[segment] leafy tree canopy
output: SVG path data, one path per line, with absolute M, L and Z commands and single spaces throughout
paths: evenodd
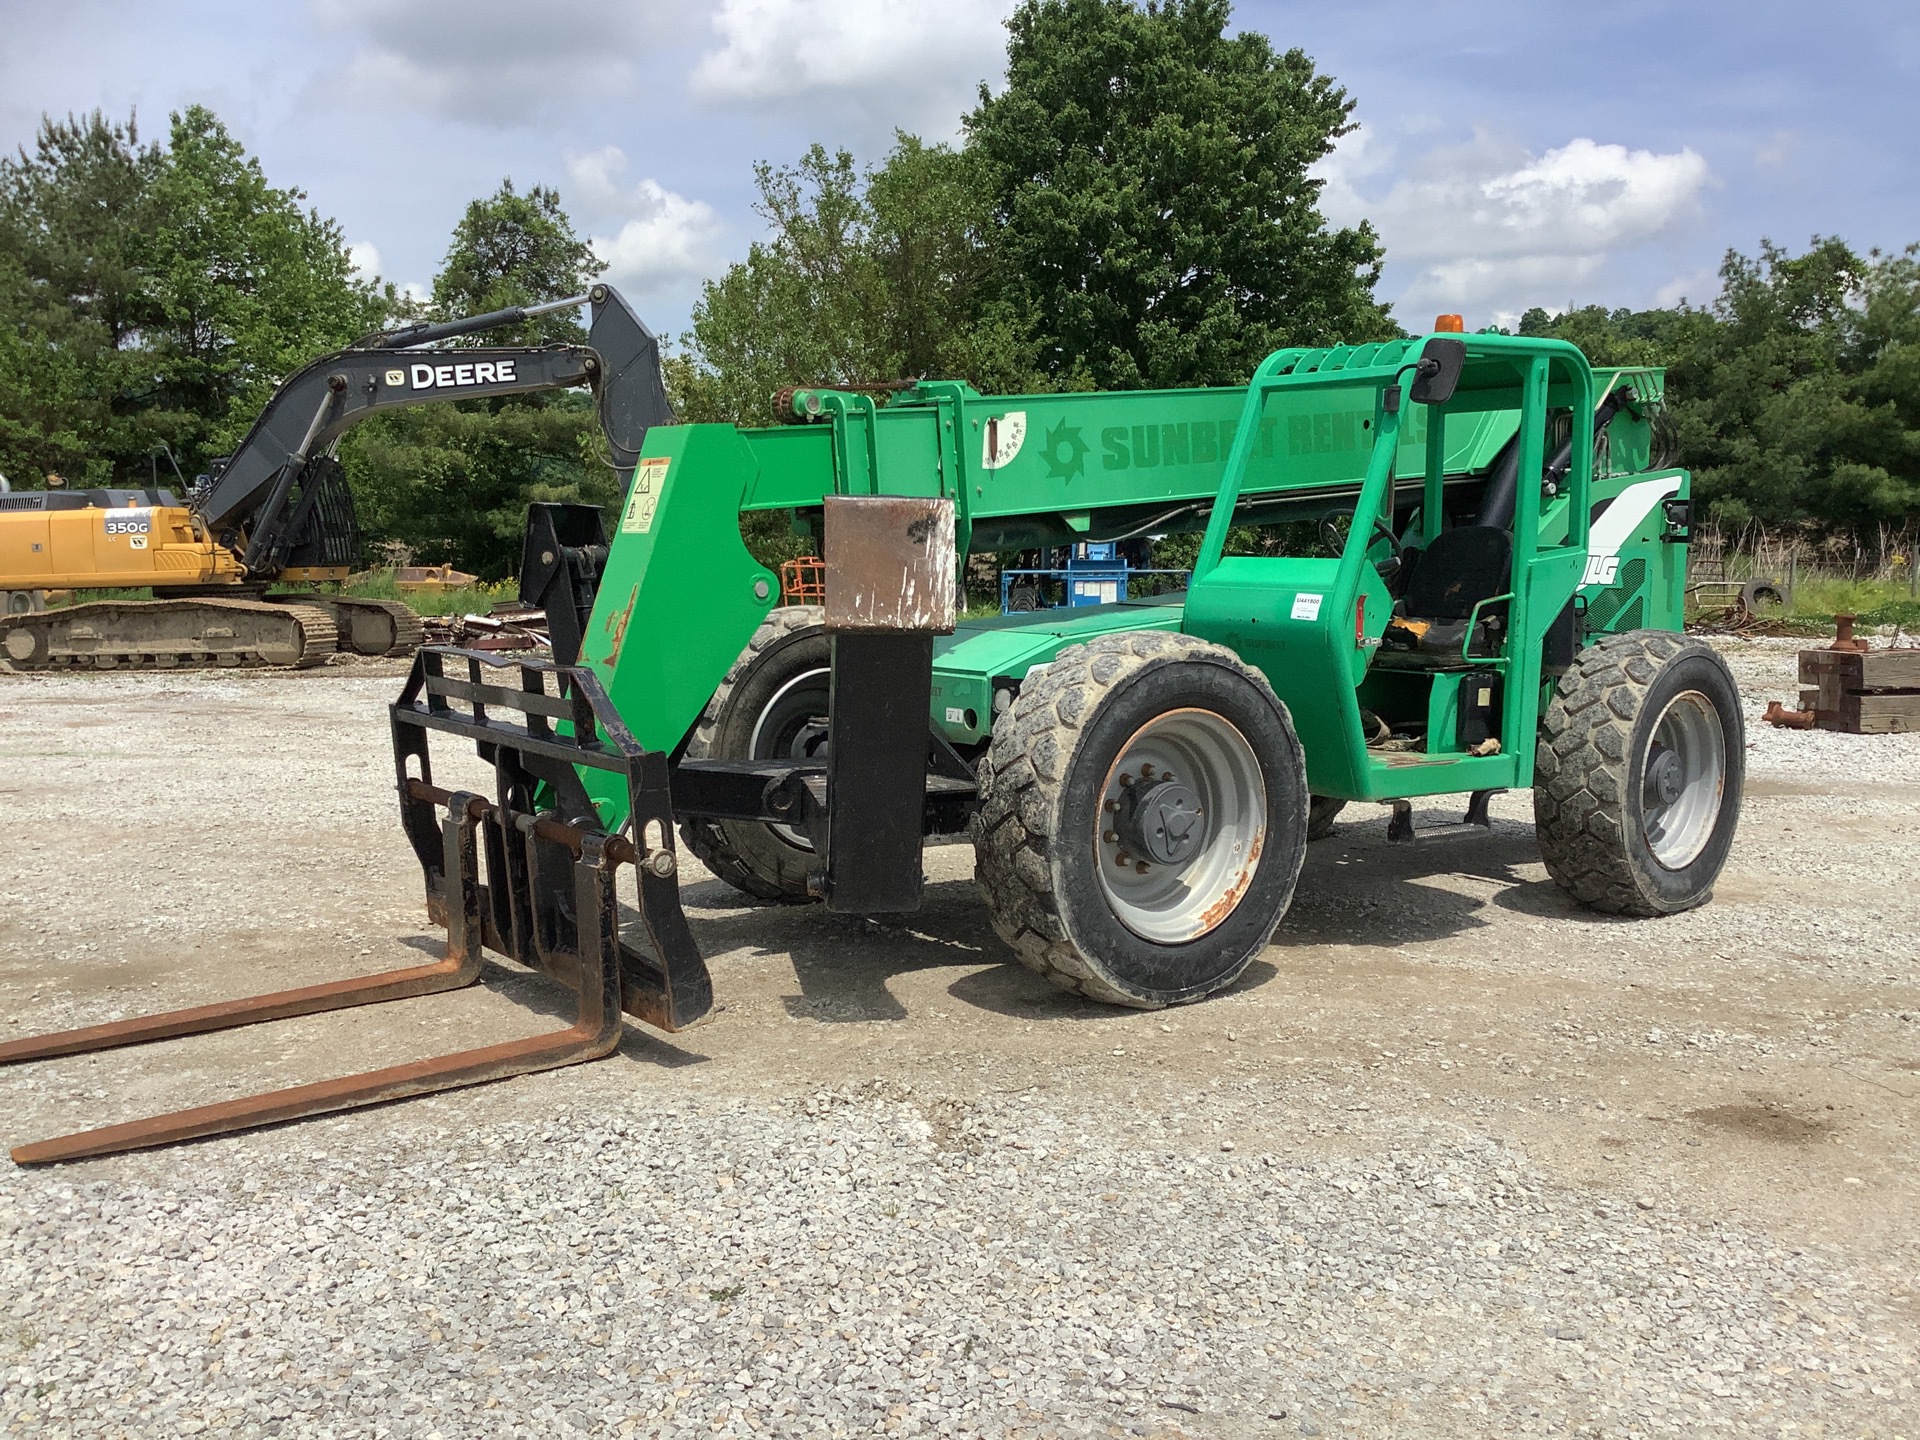
M 1011 17 L 1007 83 L 1001 95 L 983 95 L 967 122 L 969 146 L 992 176 L 1004 293 L 1037 327 L 1042 368 L 1057 380 L 1083 375 L 1102 389 L 1243 382 L 1263 356 L 1284 344 L 1353 342 L 1396 333 L 1373 293 L 1383 253 L 1370 227 L 1331 230 L 1317 207 L 1320 184 L 1307 173 L 1349 129 L 1353 101 L 1299 49 L 1280 53 L 1260 33 L 1227 34 L 1229 0 L 1027 0 Z
M 574 232 L 557 190 L 537 185 L 520 194 L 509 177 L 492 197 L 472 201 L 455 229 L 450 249 L 432 286 L 432 309 L 435 319 L 449 319 L 566 298 L 584 293 L 606 266 Z M 519 326 L 490 331 L 470 339 L 472 344 L 529 344 L 585 341 L 585 331 L 576 312 L 565 310 L 538 317 Z
M 864 385 L 926 375 L 967 379 L 984 389 L 1015 389 L 1038 382 L 1020 333 L 985 300 L 991 262 L 989 201 L 973 156 L 902 134 L 881 166 L 863 173 L 849 153 L 814 145 L 795 167 L 756 166 L 757 212 L 770 228 L 769 238 L 751 245 L 747 258 L 705 285 L 693 312 L 693 326 L 668 368 L 677 408 L 686 419 L 776 423 L 775 392 L 796 384 Z
M 188 476 L 237 442 L 279 379 L 317 352 L 341 346 L 383 319 L 392 298 L 353 276 L 338 226 L 302 205 L 302 192 L 271 186 L 257 163 L 209 110 L 196 106 L 172 116 L 166 145 L 142 144 L 135 122 L 111 123 L 103 115 L 43 121 L 32 149 L 0 161 L 0 468 L 21 483 L 37 483 L 51 471 L 82 485 L 147 479 L 158 447 L 169 446 Z
M 1226 36 L 1226 0 L 1028 0 L 1010 20 L 1008 84 L 999 96 L 981 95 L 960 150 L 901 135 L 879 168 L 863 173 L 850 154 L 816 145 L 793 167 L 758 166 L 759 207 L 770 236 L 705 289 L 671 376 L 681 408 L 696 418 L 773 421 L 772 395 L 797 382 L 848 384 L 933 374 L 966 379 L 986 391 L 1236 383 L 1278 345 L 1375 338 L 1395 332 L 1373 292 L 1382 254 L 1371 229 L 1330 230 L 1317 208 L 1319 183 L 1306 174 L 1347 128 L 1352 102 L 1298 50 L 1281 54 L 1261 35 Z
M 1665 364 L 1677 463 L 1695 471 L 1695 491 L 1715 518 L 1736 527 L 1749 521 L 1855 531 L 1910 522 L 1920 511 L 1920 248 L 1861 257 L 1838 239 L 1816 237 L 1798 257 L 1765 240 L 1757 257 L 1729 251 L 1721 268 L 1721 293 L 1710 307 L 1610 313 L 1595 306 L 1554 317 L 1535 309 L 1522 318 L 1521 333 L 1556 335 L 1580 344 L 1596 364 Z

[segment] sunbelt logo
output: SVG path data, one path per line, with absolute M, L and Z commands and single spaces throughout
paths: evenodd
M 432 365 L 423 363 L 413 364 L 403 377 L 410 381 L 410 388 L 417 391 L 439 388 L 454 388 L 486 384 L 513 383 L 518 380 L 513 358 L 469 363 Z M 400 384 L 404 372 L 389 370 L 386 375 L 389 385 Z

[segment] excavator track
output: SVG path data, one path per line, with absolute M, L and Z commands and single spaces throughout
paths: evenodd
M 421 617 L 402 602 L 362 597 L 300 592 L 267 596 L 270 603 L 324 608 L 331 614 L 339 637 L 337 646 L 341 652 L 369 656 L 410 657 L 424 641 L 425 631 Z
M 322 664 L 335 652 L 340 634 L 330 611 L 313 605 L 211 597 L 146 601 L 99 601 L 29 615 L 0 618 L 0 662 L 17 671 L 76 669 L 277 668 L 302 669 Z

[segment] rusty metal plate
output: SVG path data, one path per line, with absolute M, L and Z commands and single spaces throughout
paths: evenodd
M 825 499 L 825 607 L 827 629 L 861 631 L 907 630 L 950 634 L 956 623 L 956 571 L 954 506 L 951 500 L 892 496 L 830 496 Z

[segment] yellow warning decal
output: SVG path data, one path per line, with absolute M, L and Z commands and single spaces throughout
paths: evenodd
M 633 485 L 621 525 L 622 533 L 649 533 L 657 504 L 664 487 L 670 460 L 664 457 L 641 459 L 636 470 Z

